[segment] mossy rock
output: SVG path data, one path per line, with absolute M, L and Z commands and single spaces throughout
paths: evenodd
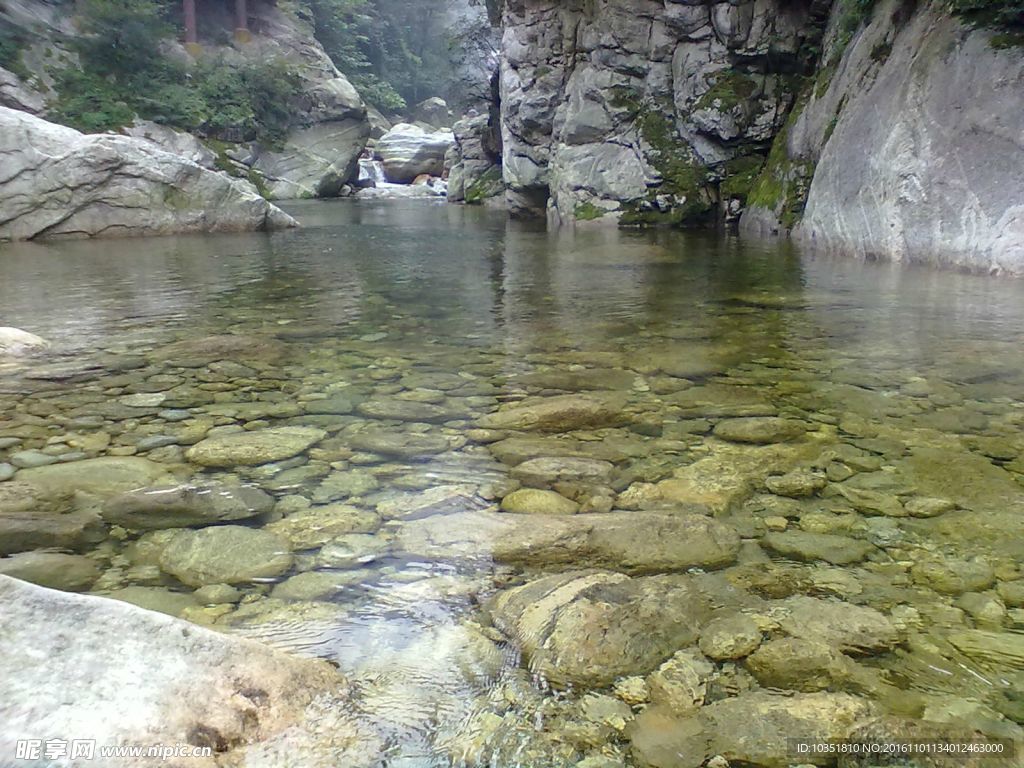
M 503 174 L 500 166 L 493 166 L 467 187 L 464 195 L 465 203 L 469 205 L 475 205 L 482 204 L 485 200 L 501 194 L 504 189 Z

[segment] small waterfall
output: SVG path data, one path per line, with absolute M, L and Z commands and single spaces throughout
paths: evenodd
M 363 158 L 359 160 L 358 187 L 373 187 L 386 182 L 382 162 L 375 160 Z

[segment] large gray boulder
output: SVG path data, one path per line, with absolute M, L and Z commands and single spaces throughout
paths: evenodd
M 201 166 L 211 170 L 216 169 L 217 155 L 192 134 L 150 121 L 137 119 L 132 125 L 126 127 L 121 131 L 125 135 L 147 140 L 160 149 L 175 155 L 181 156 Z
M 804 123 L 832 118 L 834 130 L 826 137 L 808 194 L 806 211 L 794 234 L 807 243 L 858 256 L 956 266 L 984 272 L 1024 274 L 1024 137 L 1018 116 L 1024 111 L 1024 61 L 1017 48 L 998 49 L 991 44 L 992 32 L 969 29 L 949 16 L 945 7 L 931 3 L 893 36 L 885 9 L 877 9 L 872 25 L 849 46 L 828 92 L 814 104 Z M 828 112 L 837 99 L 843 104 L 834 118 Z M 879 67 L 879 49 L 892 48 Z
M 399 123 L 379 139 L 375 149 L 376 154 L 383 162 L 385 175 L 390 183 L 408 184 L 421 175 L 439 176 L 443 173 L 446 153 L 455 143 L 455 136 L 450 131 L 438 131 L 430 133 L 415 125 Z
M 325 662 L 296 658 L 254 642 L 218 633 L 117 600 L 61 593 L 0 575 L 0 634 L 5 642 L 0 660 L 0 753 L 14 756 L 17 740 L 35 738 L 88 739 L 102 746 L 121 744 L 184 744 L 213 748 L 214 757 L 169 758 L 163 765 L 208 768 L 224 764 L 225 753 L 239 761 L 247 744 L 271 739 L 285 729 L 306 723 L 314 700 L 322 696 L 342 708 L 349 695 L 346 680 Z M 152 764 L 152 758 L 123 758 L 115 764 L 128 768 Z M 356 753 L 342 759 L 345 765 L 362 765 Z M 352 750 L 357 746 L 355 734 L 349 734 Z
M 359 158 L 370 132 L 370 124 L 367 120 L 354 118 L 320 123 L 292 131 L 280 149 L 266 150 L 260 152 L 254 164 L 255 169 L 264 175 L 272 199 L 286 199 L 312 197 L 335 197 L 341 194 L 343 187 L 356 177 Z
M 180 156 L 157 150 L 148 140 L 112 135 L 87 135 L 17 110 L 0 107 L 0 153 L 4 158 L 4 171 L 0 181 L 0 241 L 55 237 L 153 235 L 192 232 L 260 230 L 294 226 L 295 220 L 262 198 L 250 184 L 204 168 Z

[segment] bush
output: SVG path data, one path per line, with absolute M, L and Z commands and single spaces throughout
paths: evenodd
M 1024 0 L 951 0 L 950 7 L 953 13 L 973 24 L 1001 29 L 1014 33 L 1024 32 Z
M 0 27 L 0 67 L 8 70 L 22 79 L 27 79 L 31 76 L 21 59 L 22 50 L 27 41 L 15 30 Z
M 165 6 L 153 0 L 85 0 L 79 24 L 84 35 L 73 42 L 81 67 L 63 69 L 55 75 L 58 99 L 54 115 L 63 122 L 86 132 L 112 131 L 131 122 L 137 116 L 204 135 L 239 141 L 256 139 L 274 145 L 283 139 L 290 124 L 292 100 L 300 85 L 298 75 L 283 62 L 273 61 L 239 65 L 220 59 L 202 60 L 191 70 L 159 53 L 161 41 L 172 31 L 164 19 Z

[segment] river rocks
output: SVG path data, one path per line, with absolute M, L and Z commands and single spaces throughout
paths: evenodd
M 578 684 L 599 687 L 610 685 L 618 676 L 648 673 L 668 658 L 674 650 L 696 640 L 696 627 L 709 611 L 707 600 L 685 576 L 656 576 L 633 579 L 619 574 L 589 571 L 579 571 L 540 578 L 521 587 L 505 591 L 492 600 L 488 607 L 498 627 L 521 643 L 532 669 L 556 685 Z
M 181 157 L 158 150 L 145 140 L 109 135 L 86 135 L 16 110 L 0 107 L 0 151 L 5 154 L 11 172 L 0 186 L 0 199 L 4 200 L 0 240 L 17 240 L 59 236 L 150 235 L 187 232 L 254 230 L 294 226 L 294 219 L 265 201 L 250 184 L 201 167 Z
M 292 566 L 292 555 L 287 541 L 279 536 L 267 531 L 230 525 L 202 529 L 197 531 L 185 530 L 175 536 L 160 554 L 160 567 L 189 586 L 199 587 L 210 584 L 235 584 L 276 577 L 287 571 Z
M 889 650 L 901 640 L 899 632 L 892 622 L 877 610 L 868 607 L 802 596 L 794 596 L 781 603 L 780 627 L 792 637 L 821 642 L 849 654 L 864 654 Z
M 20 470 L 18 480 L 34 487 L 42 494 L 53 497 L 66 496 L 79 492 L 104 497 L 130 490 L 152 485 L 156 482 L 170 479 L 166 467 L 146 459 L 137 457 L 102 457 Z
M 751 618 L 742 614 L 716 618 L 701 629 L 699 648 L 709 658 L 720 661 L 738 659 L 750 654 L 761 644 L 762 634 L 758 624 Z
M 0 708 L 5 728 L 0 733 L 0 750 L 14 755 L 14 740 L 45 733 L 60 734 L 60 739 L 94 739 L 103 744 L 188 744 L 213 747 L 229 753 L 304 721 L 307 706 L 317 697 L 329 697 L 340 706 L 348 694 L 345 680 L 325 662 L 297 659 L 254 642 L 211 631 L 118 601 L 59 593 L 0 576 L 3 610 L 0 620 L 4 643 L 0 674 Z M 147 761 L 125 759 L 121 764 L 134 768 Z M 211 761 L 194 759 L 196 766 L 213 765 Z M 34 662 L 40 656 L 49 659 L 45 665 Z
M 627 420 L 623 411 L 624 399 L 620 397 L 585 394 L 575 394 L 543 398 L 532 398 L 506 407 L 480 418 L 476 425 L 485 429 L 535 430 L 549 432 L 559 432 L 622 424 Z
M 222 435 L 205 439 L 190 448 L 186 454 L 189 460 L 202 466 L 217 467 L 252 466 L 287 459 L 301 453 L 325 438 L 327 433 L 319 429 L 307 427 L 279 427 L 274 428 Z
M 455 143 L 454 135 L 447 131 L 427 132 L 415 125 L 400 123 L 393 127 L 376 142 L 375 153 L 383 162 L 384 171 L 388 181 L 392 183 L 408 184 L 421 175 L 442 176 L 446 153 Z
M 292 549 L 297 551 L 319 547 L 339 536 L 352 533 L 373 533 L 381 526 L 380 516 L 371 511 L 341 504 L 333 504 L 322 506 L 315 506 L 292 513 L 283 519 L 269 524 L 264 529 L 287 539 Z
M 775 417 L 748 417 L 740 418 L 726 419 L 718 423 L 714 429 L 714 436 L 734 442 L 761 444 L 779 443 L 793 440 L 803 435 L 807 428 L 799 422 Z
M 873 709 L 867 701 L 847 694 L 815 693 L 785 696 L 759 692 L 751 692 L 718 701 L 687 717 L 678 718 L 660 707 L 652 707 L 640 714 L 629 729 L 634 761 L 646 768 L 698 768 L 711 756 L 717 755 L 731 762 L 775 768 L 783 768 L 793 763 L 792 740 L 820 743 L 847 738 L 855 726 L 873 714 Z M 820 758 L 825 765 L 831 759 Z
M 146 140 L 161 150 L 184 158 L 207 169 L 216 170 L 217 155 L 191 134 L 150 121 L 137 118 L 132 124 L 121 129 L 124 135 Z
M 0 327 L 0 355 L 17 356 L 39 352 L 49 348 L 50 342 L 36 335 L 20 329 L 11 327 Z
M 792 559 L 810 562 L 821 560 L 837 565 L 846 565 L 862 561 L 877 548 L 867 541 L 832 534 L 801 531 L 770 532 L 762 541 L 765 547 L 778 554 Z
M 574 514 L 580 509 L 578 504 L 553 491 L 541 490 L 533 488 L 524 488 L 513 492 L 502 499 L 500 506 L 502 511 L 510 513 L 558 515 L 565 515 Z
M 7 576 L 54 589 L 74 592 L 87 590 L 99 577 L 100 571 L 96 562 L 88 557 L 52 552 L 40 552 L 24 552 L 8 557 L 0 558 L 0 575 Z
M 106 522 L 135 530 L 142 530 L 197 526 L 244 519 L 268 512 L 273 508 L 273 498 L 256 488 L 243 486 L 238 487 L 211 485 L 179 485 L 175 486 L 145 488 L 122 494 L 105 502 L 101 514 Z
M 439 560 L 492 559 L 501 562 L 531 565 L 571 565 L 582 562 L 632 573 L 680 571 L 695 567 L 718 568 L 734 562 L 739 550 L 739 536 L 732 528 L 712 519 L 698 515 L 625 512 L 559 515 L 493 513 L 484 511 L 432 517 L 407 524 L 398 531 L 398 548 L 411 555 Z

